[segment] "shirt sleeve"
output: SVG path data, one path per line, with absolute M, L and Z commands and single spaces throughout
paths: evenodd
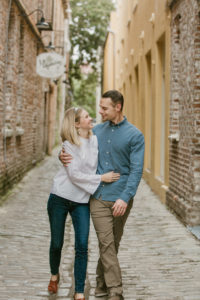
M 66 171 L 72 182 L 74 184 L 77 186 L 90 194 L 94 193 L 98 187 L 101 181 L 101 175 L 93 174 L 88 174 L 84 173 L 84 169 L 81 165 L 81 160 L 78 146 L 71 145 L 70 143 L 64 143 L 64 147 L 66 152 L 72 155 L 73 158 L 70 163 L 66 168 L 65 166 Z
M 127 202 L 132 198 L 135 196 L 136 192 L 142 176 L 143 171 L 144 155 L 144 137 L 142 133 L 140 133 L 140 135 L 136 138 L 138 139 L 133 139 L 131 146 L 130 161 L 130 173 L 124 190 L 121 194 L 119 198 Z

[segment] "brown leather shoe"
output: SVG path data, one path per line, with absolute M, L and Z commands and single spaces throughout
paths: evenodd
M 58 273 L 58 277 L 57 280 L 53 281 L 54 280 L 50 280 L 48 287 L 48 291 L 51 293 L 57 293 L 58 289 L 58 285 L 60 277 Z

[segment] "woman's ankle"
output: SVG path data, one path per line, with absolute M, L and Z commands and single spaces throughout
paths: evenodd
M 75 293 L 74 298 L 75 299 L 79 299 L 84 298 L 84 293 Z
M 58 280 L 59 276 L 58 274 L 54 275 L 51 275 L 51 280 L 54 281 Z

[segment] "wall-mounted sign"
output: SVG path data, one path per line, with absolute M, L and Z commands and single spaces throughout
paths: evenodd
M 54 52 L 50 52 L 52 53 L 43 53 L 37 56 L 36 67 L 36 73 L 42 77 L 49 78 L 57 78 L 61 76 L 64 72 L 65 70 L 65 66 L 64 57 Z

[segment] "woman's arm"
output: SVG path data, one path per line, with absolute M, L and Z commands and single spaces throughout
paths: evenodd
M 116 181 L 120 178 L 120 174 L 119 173 L 115 173 L 112 171 L 101 175 L 95 174 L 88 174 L 83 170 L 85 169 L 81 169 L 81 162 L 79 154 L 79 149 L 74 147 L 69 143 L 68 142 L 66 147 L 65 145 L 65 151 L 68 155 L 72 157 L 72 159 L 70 163 L 66 166 L 65 165 L 65 169 L 72 182 L 87 192 L 91 194 L 95 192 L 101 181 L 108 182 L 112 182 Z

